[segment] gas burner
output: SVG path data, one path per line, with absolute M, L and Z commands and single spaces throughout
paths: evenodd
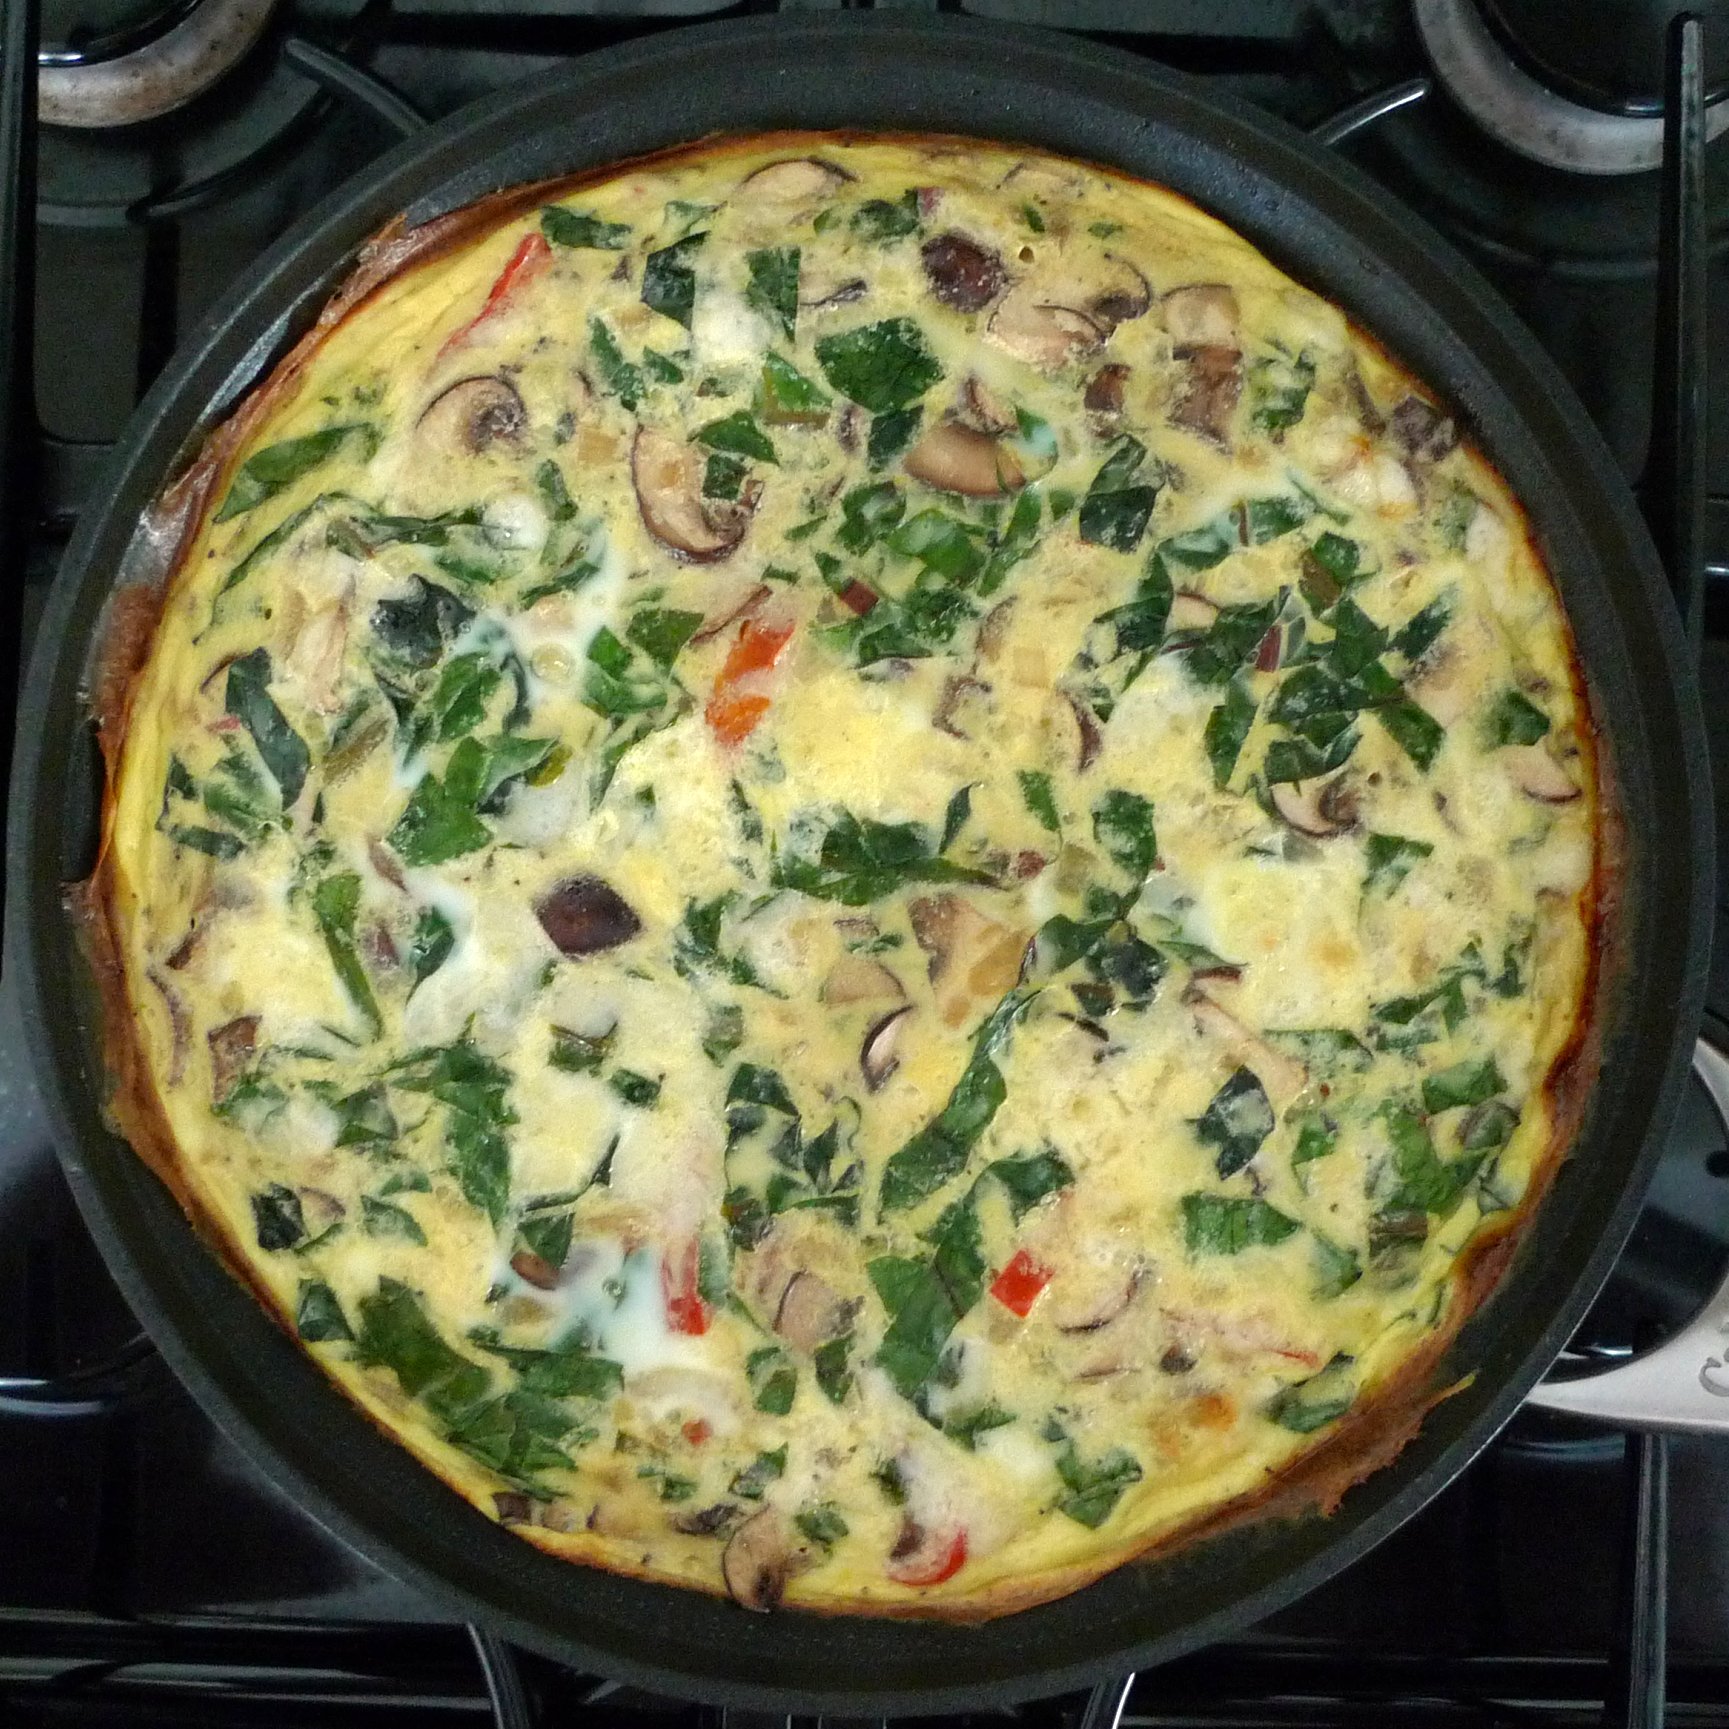
M 1663 122 L 1652 110 L 1651 67 L 1661 66 L 1667 13 L 1681 9 L 1645 0 L 1619 0 L 1611 9 L 1617 18 L 1581 23 L 1573 6 L 1534 0 L 1486 0 L 1498 23 L 1567 94 L 1527 72 L 1490 26 L 1474 0 L 1413 0 L 1416 24 L 1439 80 L 1453 100 L 1496 141 L 1532 161 L 1577 174 L 1614 176 L 1654 170 L 1662 160 Z M 1714 138 L 1729 125 L 1729 105 L 1718 103 L 1707 114 L 1707 135 Z M 1588 91 L 1616 104 L 1620 113 L 1573 99 L 1572 92 Z M 1693 6 L 1694 11 L 1721 11 L 1723 7 Z
M 327 103 L 317 75 L 285 48 L 298 43 L 273 19 L 277 0 L 53 0 L 38 61 L 41 116 L 39 213 L 47 223 L 69 226 L 122 226 L 189 212 L 219 193 L 231 192 Z M 350 45 L 367 0 L 300 0 L 291 27 L 316 39 Z
M 76 25 L 67 32 L 65 46 L 44 48 L 39 57 L 38 97 L 41 120 L 51 125 L 81 128 L 126 126 L 158 118 L 186 105 L 230 71 L 258 41 L 273 10 L 274 0 L 194 0 L 190 6 L 182 5 L 143 19 L 115 20 L 120 29 Z

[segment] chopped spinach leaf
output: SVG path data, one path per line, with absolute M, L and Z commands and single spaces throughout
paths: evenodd
M 663 1084 L 663 1079 L 646 1076 L 635 1071 L 619 1068 L 608 1077 L 608 1085 L 620 1099 L 636 1108 L 646 1109 L 654 1107 L 659 1099 Z
M 1203 686 L 1226 685 L 1255 654 L 1263 638 L 1277 619 L 1283 596 L 1276 596 L 1263 603 L 1222 607 L 1207 629 L 1184 645 L 1186 670 L 1195 681 Z
M 225 700 L 226 713 L 239 720 L 251 736 L 265 767 L 276 783 L 285 809 L 298 799 L 310 765 L 309 750 L 268 693 L 273 668 L 268 651 L 261 647 L 229 664 Z
M 1449 621 L 1451 614 L 1450 597 L 1443 595 L 1432 601 L 1418 612 L 1392 639 L 1391 647 L 1411 661 L 1417 661 L 1436 640 Z
M 1035 1206 L 1049 1195 L 1073 1184 L 1075 1175 L 1065 1159 L 1055 1149 L 1047 1148 L 1041 1152 L 1008 1156 L 993 1161 L 987 1168 L 987 1174 L 1002 1184 L 1007 1196 L 1013 1219 L 1017 1223 Z
M 1204 732 L 1204 742 L 1213 770 L 1215 786 L 1222 790 L 1227 786 L 1243 746 L 1253 725 L 1257 711 L 1257 702 L 1241 678 L 1234 678 L 1227 687 L 1224 700 L 1210 713 Z
M 867 465 L 874 472 L 887 467 L 910 448 L 918 434 L 923 418 L 923 406 L 915 405 L 905 409 L 873 416 L 866 442 Z
M 746 1360 L 746 1372 L 756 1409 L 775 1415 L 786 1415 L 791 1409 L 796 1392 L 797 1372 L 790 1358 L 779 1346 L 769 1345 L 753 1351 Z
M 1365 858 L 1368 867 L 1363 886 L 1365 893 L 1390 895 L 1404 879 L 1416 863 L 1432 854 L 1433 844 L 1404 837 L 1370 832 L 1366 838 Z
M 745 257 L 750 280 L 745 291 L 745 302 L 778 325 L 782 333 L 790 342 L 794 335 L 799 302 L 800 249 L 796 247 L 780 247 L 749 252 Z
M 913 883 L 982 883 L 994 880 L 987 873 L 960 866 L 933 853 L 925 829 L 917 823 L 887 824 L 842 812 L 827 829 L 815 860 L 782 854 L 774 864 L 772 880 L 775 886 L 853 906 L 867 905 Z
M 561 206 L 547 206 L 541 210 L 539 219 L 542 232 L 550 243 L 567 248 L 620 251 L 628 246 L 632 232 L 628 225 L 606 221 L 590 213 L 574 211 Z
M 1220 1178 L 1229 1177 L 1249 1163 L 1275 1126 L 1274 1112 L 1259 1078 L 1247 1067 L 1239 1067 L 1213 1097 L 1202 1116 L 1194 1122 L 1195 1132 L 1202 1143 L 1216 1149 L 1216 1166 Z
M 485 769 L 485 751 L 473 738 L 461 741 L 447 764 L 443 780 L 429 771 L 418 783 L 398 821 L 386 837 L 387 843 L 410 866 L 442 863 L 486 846 L 492 835 L 475 813 Z
M 952 796 L 946 805 L 943 827 L 937 850 L 939 854 L 944 853 L 959 835 L 970 818 L 972 785 L 961 786 Z
M 311 905 L 333 965 L 347 995 L 367 1023 L 372 1037 L 377 1037 L 383 1028 L 377 1002 L 355 945 L 354 929 L 359 903 L 360 879 L 356 872 L 342 872 L 323 879 L 312 894 Z
M 382 601 L 374 608 L 371 619 L 374 639 L 393 661 L 415 670 L 425 670 L 437 664 L 450 644 L 473 619 L 475 611 L 454 594 L 418 575 L 413 578 L 415 592 L 407 598 Z M 332 739 L 332 754 L 339 747 Z
M 308 1342 L 352 1341 L 354 1334 L 331 1287 L 321 1281 L 303 1280 L 299 1287 L 295 1316 L 296 1331 L 301 1339 Z
M 599 1073 L 610 1056 L 617 1032 L 616 1024 L 603 1034 L 587 1035 L 557 1026 L 552 1028 L 553 1042 L 548 1061 L 552 1067 L 566 1073 Z
M 874 199 L 863 202 L 853 214 L 850 224 L 853 230 L 866 240 L 884 243 L 910 235 L 919 228 L 917 189 L 910 188 L 895 200 Z
M 1484 727 L 1484 741 L 1492 747 L 1533 745 L 1546 736 L 1552 726 L 1549 717 L 1519 691 L 1509 688 L 1501 694 L 1489 712 Z
M 1361 1262 L 1355 1253 L 1336 1244 L 1319 1232 L 1312 1232 L 1312 1259 L 1314 1275 L 1312 1294 L 1320 1300 L 1330 1300 L 1342 1294 L 1362 1278 Z
M 603 388 L 617 398 L 623 407 L 633 411 L 639 407 L 645 388 L 641 367 L 626 361 L 609 327 L 599 317 L 593 317 L 589 326 L 589 350 L 595 362 L 599 380 Z
M 1113 1449 L 1092 1463 L 1083 1460 L 1071 1441 L 1057 1460 L 1057 1471 L 1066 1492 L 1056 1501 L 1056 1509 L 1088 1529 L 1097 1529 L 1109 1517 L 1124 1492 L 1142 1479 L 1143 1469 L 1133 1455 L 1121 1448 Z
M 334 455 L 350 436 L 370 444 L 376 443 L 376 430 L 364 423 L 347 423 L 279 442 L 256 451 L 237 471 L 213 520 L 219 523 L 245 513 L 270 500 Z M 234 573 L 230 574 L 229 587 L 238 579 Z
M 744 1035 L 743 1011 L 737 1004 L 712 1006 L 709 1012 L 702 1043 L 705 1055 L 718 1066 L 742 1044 Z
M 816 344 L 817 359 L 830 386 L 874 414 L 890 413 L 907 408 L 937 382 L 942 370 L 919 327 L 911 318 L 899 317 L 820 338 Z
M 413 1214 L 393 1202 L 368 1195 L 362 1197 L 363 1229 L 367 1235 L 402 1238 L 421 1246 L 427 1243 L 425 1232 Z
M 623 1383 L 623 1371 L 620 1363 L 595 1353 L 587 1333 L 578 1330 L 550 1349 L 512 1347 L 502 1344 L 494 1331 L 479 1328 L 469 1336 L 481 1349 L 504 1360 L 518 1375 L 521 1390 L 539 1397 L 601 1399 L 617 1391 Z
M 1492 1099 L 1481 1103 L 1462 1123 L 1459 1137 L 1462 1150 L 1470 1155 L 1484 1155 L 1498 1151 L 1507 1144 L 1519 1120 L 1518 1113 L 1502 1100 Z
M 1023 800 L 1028 810 L 1044 828 L 1053 834 L 1061 834 L 1061 820 L 1056 807 L 1050 774 L 1040 771 L 1020 770 L 1017 776 Z
M 1444 727 L 1419 706 L 1408 698 L 1374 709 L 1375 716 L 1386 730 L 1420 769 L 1428 770 L 1445 739 Z
M 1299 1434 L 1310 1434 L 1344 1415 L 1355 1401 L 1356 1387 L 1349 1373 L 1350 1359 L 1339 1358 L 1305 1381 L 1283 1389 L 1265 1406 L 1266 1415 L 1280 1426 Z
M 813 1368 L 818 1387 L 832 1403 L 841 1404 L 852 1388 L 854 1377 L 848 1361 L 855 1341 L 852 1333 L 848 1332 L 821 1344 L 813 1354 Z
M 968 1411 L 944 1416 L 941 1425 L 942 1434 L 969 1451 L 976 1451 L 980 1437 L 993 1430 L 1013 1423 L 1016 1415 L 1002 1407 L 993 1399 Z
M 1195 1191 L 1181 1197 L 1186 1246 L 1191 1253 L 1235 1255 L 1250 1247 L 1277 1245 L 1298 1229 L 1298 1222 L 1258 1197 L 1239 1198 Z
M 838 1508 L 831 1503 L 824 1503 L 800 1512 L 795 1517 L 794 1524 L 802 1535 L 826 1551 L 842 1538 L 849 1534 L 849 1526 Z
M 301 1201 L 295 1190 L 279 1183 L 272 1183 L 250 1196 L 258 1246 L 267 1251 L 278 1251 L 292 1248 L 303 1240 L 306 1233 Z
M 913 1399 L 935 1371 L 946 1344 L 958 1322 L 983 1296 L 988 1269 L 983 1256 L 976 1212 L 964 1203 L 949 1209 L 930 1236 L 934 1251 L 928 1259 L 888 1256 L 874 1258 L 866 1268 L 890 1322 L 875 1359 L 904 1398 Z
M 730 1492 L 744 1499 L 759 1500 L 763 1498 L 769 1483 L 781 1477 L 784 1473 L 787 1460 L 787 1449 L 784 1445 L 771 1452 L 760 1452 L 750 1465 L 736 1473 L 730 1485 Z
M 1303 1112 L 1296 1120 L 1297 1133 L 1291 1160 L 1293 1167 L 1299 1167 L 1316 1159 L 1328 1156 L 1336 1150 L 1338 1132 L 1336 1124 L 1319 1112 L 1311 1110 Z
M 383 1366 L 394 1372 L 405 1393 L 421 1399 L 435 1416 L 449 1425 L 471 1413 L 487 1395 L 492 1380 L 485 1368 L 455 1351 L 426 1316 L 418 1294 L 394 1279 L 381 1278 L 374 1294 L 360 1301 L 356 1355 L 361 1364 Z
M 688 978 L 697 972 L 707 972 L 725 978 L 738 985 L 766 988 L 755 967 L 743 953 L 725 953 L 722 948 L 722 920 L 736 896 L 730 892 L 705 903 L 687 902 L 684 918 L 675 937 L 674 964 L 681 976 Z
M 653 310 L 690 328 L 696 290 L 695 257 L 708 235 L 704 230 L 687 235 L 672 245 L 649 254 L 645 261 L 641 295 L 642 302 Z
M 1157 843 L 1152 803 L 1140 795 L 1119 789 L 1111 789 L 1094 805 L 1092 813 L 1094 838 L 1109 857 L 1137 883 L 1145 879 L 1157 862 Z
M 1079 508 L 1079 531 L 1081 540 L 1122 552 L 1132 552 L 1140 542 L 1152 512 L 1164 472 L 1155 464 L 1149 475 L 1142 474 L 1148 456 L 1144 445 L 1132 437 L 1125 436 L 1115 445 L 1095 475 Z
M 501 1224 L 509 1203 L 510 1149 L 505 1131 L 519 1120 L 506 1100 L 511 1074 L 465 1037 L 450 1046 L 414 1052 L 396 1067 L 395 1084 L 406 1090 L 427 1093 L 445 1107 L 445 1143 L 450 1168 L 466 1200 L 485 1212 L 495 1226 Z
M 653 662 L 665 671 L 669 671 L 678 655 L 701 624 L 703 616 L 700 612 L 646 607 L 632 615 L 626 631 L 627 638 L 643 650 Z
M 1444 1215 L 1452 1211 L 1483 1161 L 1483 1151 L 1472 1151 L 1454 1161 L 1443 1161 L 1437 1154 L 1427 1125 L 1418 1114 L 1403 1106 L 1390 1103 L 1380 1112 L 1393 1150 L 1391 1173 L 1393 1184 L 1387 1204 L 1388 1210 Z
M 1316 364 L 1307 349 L 1294 356 L 1281 347 L 1248 361 L 1246 372 L 1250 424 L 1257 431 L 1277 437 L 1301 420 L 1316 378 Z
M 771 352 L 764 358 L 759 397 L 759 406 L 762 417 L 768 424 L 819 424 L 826 419 L 832 403 L 831 398 L 788 361 L 777 353 Z
M 1503 1091 L 1506 1084 L 1492 1055 L 1477 1060 L 1468 1059 L 1425 1077 L 1421 1088 L 1425 1110 L 1432 1115 L 1448 1109 L 1481 1104 Z

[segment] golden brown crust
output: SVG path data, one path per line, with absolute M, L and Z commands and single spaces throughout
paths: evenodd
M 137 1033 L 117 927 L 120 884 L 111 854 L 118 769 L 141 673 L 150 657 L 167 599 L 187 577 L 186 556 L 211 503 L 231 476 L 252 431 L 299 381 L 330 335 L 390 283 L 500 228 L 534 206 L 625 170 L 769 147 L 818 150 L 865 138 L 965 149 L 972 140 L 902 134 L 789 132 L 707 139 L 496 194 L 413 227 L 399 215 L 362 248 L 353 270 L 309 329 L 229 417 L 212 430 L 195 457 L 147 514 L 102 627 L 91 680 L 91 702 L 109 775 L 102 810 L 102 847 L 96 872 L 67 896 L 102 1004 L 104 1058 L 113 1084 L 108 1106 L 113 1121 L 232 1272 L 286 1326 L 242 1247 L 197 1204 Z M 820 1613 L 870 1612 L 881 1617 L 971 1622 L 1009 1614 L 1067 1593 L 1132 1559 L 1147 1560 L 1257 1518 L 1330 1514 L 1352 1486 L 1390 1463 L 1417 1432 L 1428 1412 L 1463 1383 L 1437 1384 L 1439 1368 L 1460 1330 L 1498 1285 L 1588 1108 L 1598 1071 L 1604 1015 L 1623 961 L 1620 913 L 1622 838 L 1610 764 L 1603 747 L 1582 730 L 1599 811 L 1590 906 L 1589 969 L 1572 1033 L 1543 1084 L 1554 1113 L 1551 1137 L 1520 1206 L 1495 1228 L 1485 1228 L 1460 1257 L 1447 1318 L 1389 1380 L 1314 1446 L 1256 1490 L 1141 1544 L 1033 1577 L 1004 1582 L 967 1598 L 811 1606 Z M 513 1528 L 538 1546 L 628 1576 L 718 1592 L 712 1582 L 633 1562 L 613 1546 L 573 1544 L 572 1535 L 520 1523 Z M 469 1501 L 476 1496 L 424 1446 L 415 1453 Z M 1573 678 L 1582 713 L 1592 713 L 1591 696 L 1574 647 Z M 1352 325 L 1353 336 L 1414 384 L 1374 338 Z M 391 1439 L 404 1439 L 369 1405 L 366 1415 Z M 1152 184 L 1104 166 L 1116 179 Z

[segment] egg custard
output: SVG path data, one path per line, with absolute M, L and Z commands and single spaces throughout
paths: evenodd
M 107 983 L 117 1120 L 235 1267 L 360 1408 L 478 1508 L 557 1556 L 769 1606 L 962 1618 L 1015 1610 L 1296 1488 L 1323 1502 L 1392 1453 L 1423 1410 L 1441 1347 L 1485 1293 L 1570 1135 L 1595 975 L 1602 790 L 1569 624 L 1508 489 L 1431 397 L 1344 316 L 1179 197 L 1102 169 L 970 140 L 781 135 L 698 146 L 384 234 L 318 326 L 220 432 L 149 522 L 170 576 L 122 603 L 103 706 L 112 788 L 89 928 Z

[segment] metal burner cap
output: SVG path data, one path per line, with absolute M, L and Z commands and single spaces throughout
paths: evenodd
M 1579 0 L 1479 0 L 1491 26 L 1525 69 L 1561 94 L 1605 113 L 1656 116 L 1664 107 L 1664 44 L 1670 22 L 1682 12 L 1698 16 L 1704 25 L 1707 97 L 1720 98 L 1729 86 L 1729 0 L 1593 0 L 1588 23 L 1582 20 Z
M 119 127 L 153 119 L 181 107 L 215 84 L 242 59 L 266 28 L 275 0 L 60 0 L 54 0 L 51 15 L 45 22 L 38 83 L 41 120 L 48 124 L 76 128 Z
M 1662 159 L 1662 120 L 1652 113 L 1628 114 L 1625 95 L 1618 99 L 1619 113 L 1566 96 L 1526 71 L 1489 26 L 1473 0 L 1414 0 L 1415 21 L 1437 75 L 1450 97 L 1492 137 L 1519 154 L 1557 169 L 1596 175 L 1616 175 L 1656 169 Z M 1568 22 L 1573 42 L 1568 64 L 1598 67 L 1590 76 L 1608 83 L 1627 81 L 1636 91 L 1645 77 L 1640 56 L 1648 53 L 1660 70 L 1664 48 L 1662 26 L 1670 12 L 1684 9 L 1659 0 L 1606 0 L 1602 10 L 1616 14 L 1616 24 L 1595 16 L 1589 24 L 1580 22 L 1578 0 L 1484 0 L 1519 21 L 1533 41 L 1551 46 Z M 1729 104 L 1719 102 L 1707 112 L 1707 137 L 1715 137 L 1729 125 Z M 1638 14 L 1645 27 L 1624 32 L 1640 42 L 1608 40 L 1623 32 L 1620 13 Z M 1699 0 L 1685 8 L 1705 15 L 1723 9 L 1721 0 Z M 1532 22 L 1542 16 L 1552 25 L 1550 35 Z

